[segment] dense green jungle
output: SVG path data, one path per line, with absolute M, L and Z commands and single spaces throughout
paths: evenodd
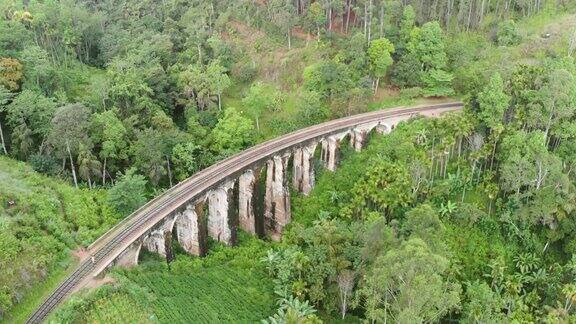
M 315 164 L 316 184 L 309 196 L 291 192 L 292 219 L 279 242 L 239 233 L 237 247 L 210 240 L 206 257 L 191 257 L 174 241 L 175 257 L 168 261 L 155 254 L 142 252 L 137 268 L 112 268 L 98 286 L 75 293 L 48 318 L 49 323 L 480 323 L 576 323 L 576 2 L 568 0 L 97 0 L 0 0 L 0 322 L 22 323 L 78 264 L 86 247 L 144 203 L 201 170 L 258 143 L 329 120 L 392 107 L 462 101 L 465 109 L 436 119 L 415 118 L 398 125 L 390 134 L 371 134 L 366 148 L 358 152 L 341 142 L 341 160 L 335 173 Z

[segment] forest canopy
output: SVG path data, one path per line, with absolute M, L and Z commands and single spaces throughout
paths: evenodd
M 48 281 L 73 263 L 70 252 L 87 244 L 151 198 L 202 169 L 261 141 L 331 119 L 393 106 L 463 100 L 466 111 L 436 120 L 414 120 L 402 124 L 387 137 L 372 136 L 368 150 L 354 156 L 342 142 L 344 160 L 338 173 L 329 173 L 316 166 L 319 182 L 310 197 L 293 196 L 294 221 L 280 243 L 243 238 L 237 250 L 213 243 L 206 259 L 189 258 L 179 248 L 171 268 L 153 256 L 144 256 L 143 268 L 113 273 L 116 283 L 70 301 L 54 317 L 61 322 L 113 321 L 116 316 L 127 322 L 190 321 L 184 314 L 203 315 L 206 321 L 265 320 L 272 323 L 294 320 L 306 323 L 367 320 L 374 322 L 570 322 L 574 320 L 575 285 L 574 188 L 576 160 L 576 31 L 575 2 L 566 0 L 240 0 L 93 1 L 85 0 L 39 1 L 0 0 L 0 154 L 9 157 L 0 159 L 0 319 L 25 311 L 18 308 L 42 281 Z M 195 302 L 214 295 L 220 278 L 228 283 L 222 301 Z M 192 298 L 173 285 L 208 291 Z M 245 294 L 252 302 L 236 312 L 234 308 Z M 226 304 L 230 312 L 216 312 L 220 302 Z M 167 307 L 168 300 L 176 300 L 174 311 Z M 33 266 L 21 265 L 39 255 Z M 152 285 L 150 277 L 164 278 Z

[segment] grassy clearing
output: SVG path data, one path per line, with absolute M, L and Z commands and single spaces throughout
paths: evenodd
M 272 286 L 261 277 L 242 271 L 236 268 L 223 265 L 221 266 L 209 267 L 197 272 L 174 273 L 167 271 L 149 271 L 145 265 L 141 270 L 125 273 L 128 279 L 154 293 L 155 299 L 152 306 L 159 322 L 168 323 L 200 322 L 204 323 L 229 322 L 256 322 L 270 315 L 274 311 L 275 298 L 272 293 Z M 108 312 L 108 308 L 102 308 L 101 314 Z
M 120 292 L 115 292 L 105 298 L 100 299 L 94 302 L 93 307 L 86 313 L 85 318 L 87 323 L 153 323 L 156 319 L 155 315 L 152 314 L 143 307 L 128 294 Z
M 239 246 L 233 248 L 215 244 L 206 258 L 198 258 L 179 253 L 169 269 L 164 261 L 155 255 L 146 253 L 141 257 L 141 266 L 130 270 L 118 269 L 114 274 L 118 283 L 101 287 L 73 298 L 58 310 L 53 317 L 53 322 L 124 323 L 144 323 L 149 322 L 172 323 L 255 323 L 271 315 L 276 308 L 276 297 L 273 292 L 273 284 L 266 271 L 265 266 L 260 260 L 273 245 L 241 233 Z
M 43 299 L 66 275 L 75 266 L 70 251 L 80 245 L 87 245 L 116 222 L 121 217 L 105 206 L 106 192 L 102 190 L 75 189 L 63 182 L 36 173 L 29 165 L 0 156 L 0 318 L 21 323 Z

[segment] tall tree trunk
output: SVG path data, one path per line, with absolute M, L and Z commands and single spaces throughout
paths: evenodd
M 287 33 L 288 44 L 288 48 L 290 51 L 291 47 L 291 33 L 289 30 Z
M 492 152 L 491 157 L 490 166 L 490 170 L 493 170 L 493 166 L 495 155 L 497 144 L 497 139 L 495 139 Z
M 7 149 L 5 143 L 4 137 L 3 135 L 3 131 L 1 123 L 0 124 L 0 138 L 2 146 L 2 148 L 4 152 L 5 156 L 6 155 L 8 154 Z
M 473 4 L 472 6 L 472 1 L 470 1 L 468 10 L 469 8 L 467 23 L 467 30 L 469 30 L 471 25 L 471 19 Z
M 454 5 L 454 0 L 450 0 L 449 6 L 448 9 L 448 13 L 446 19 L 446 24 L 448 27 L 450 20 Z M 456 17 L 456 22 L 458 26 L 458 20 Z
M 219 92 L 218 97 L 218 103 L 219 111 L 223 110 L 222 109 L 221 102 L 221 95 Z
M 344 320 L 346 315 L 347 305 L 347 293 L 345 292 L 344 291 L 343 295 L 342 310 L 341 308 L 342 316 L 342 320 Z
M 481 7 L 479 22 L 479 26 L 481 24 L 484 18 L 485 1 L 486 0 L 482 0 Z
M 381 3 L 380 10 L 380 20 L 379 35 L 380 37 L 384 37 L 384 5 L 385 4 Z
M 367 24 L 368 9 L 366 4 L 364 4 L 364 34 L 366 38 L 367 39 L 368 39 L 367 34 L 367 28 L 368 22 Z
M 434 171 L 434 166 L 435 158 L 434 160 L 435 154 L 434 156 L 435 142 L 435 138 L 433 138 L 431 154 L 431 162 L 430 173 L 431 183 L 435 182 L 434 181 L 435 176 Z
M 478 169 L 478 173 L 477 182 L 475 183 L 479 184 L 480 182 L 481 177 L 483 168 L 485 168 L 485 165 L 483 165 L 487 162 L 485 160 L 485 163 L 481 163 Z
M 104 157 L 103 169 L 102 176 L 102 183 L 104 187 L 106 183 L 106 169 L 107 161 L 107 157 Z
M 171 170 L 170 161 L 168 156 L 166 156 L 168 172 L 169 180 L 170 187 L 174 186 L 173 185 L 172 180 L 172 175 Z
M 371 40 L 371 28 L 372 22 L 373 0 L 370 0 L 369 3 L 369 10 L 368 27 L 368 44 Z
M 570 39 L 568 51 L 568 55 L 571 56 L 573 55 L 574 51 L 576 48 L 576 29 L 575 29 Z
M 347 0 L 346 5 L 346 9 L 347 15 L 346 20 L 346 24 L 345 31 L 347 35 L 349 29 L 350 15 L 350 0 Z
M 71 153 L 69 142 L 67 139 L 66 142 L 67 151 L 69 155 L 70 162 L 73 178 L 74 183 L 76 188 L 78 188 L 78 184 L 77 179 L 75 168 L 73 160 Z
M 330 7 L 328 11 L 328 16 L 329 30 L 332 31 L 332 4 L 330 3 L 329 5 Z

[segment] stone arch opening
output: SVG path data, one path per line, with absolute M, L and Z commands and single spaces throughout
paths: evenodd
M 254 222 L 255 234 L 260 238 L 265 238 L 265 229 L 264 212 L 266 184 L 266 168 L 262 166 L 258 166 L 254 171 L 255 179 L 253 195 L 252 201 L 253 203 Z
M 230 236 L 230 245 L 236 245 L 238 242 L 239 218 L 239 181 L 234 181 L 232 188 L 228 192 L 228 217 L 227 215 L 228 224 L 227 224 L 231 231 Z

